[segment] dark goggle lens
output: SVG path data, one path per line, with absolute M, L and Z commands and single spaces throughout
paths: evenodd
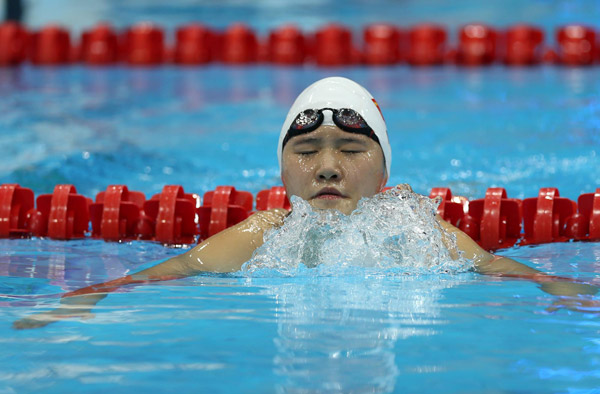
M 360 129 L 369 129 L 368 125 L 362 117 L 362 116 L 352 109 L 345 108 L 337 111 L 337 113 L 334 113 L 334 120 L 337 120 L 338 123 L 346 128 L 359 130 Z
M 283 148 L 292 137 L 310 132 L 317 129 L 322 123 L 324 119 L 323 111 L 328 110 L 333 112 L 333 122 L 341 129 L 350 132 L 362 134 L 370 138 L 379 143 L 378 137 L 358 112 L 348 108 L 338 109 L 325 108 L 321 109 L 307 109 L 299 114 L 292 123 L 282 143 Z
M 292 124 L 290 128 L 296 130 L 304 130 L 309 129 L 315 126 L 315 124 L 319 123 L 320 118 L 322 115 L 320 112 L 312 109 L 308 109 L 300 113 L 296 118 Z

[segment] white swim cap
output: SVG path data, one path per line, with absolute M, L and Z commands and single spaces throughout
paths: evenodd
M 282 157 L 283 143 L 291 124 L 300 113 L 308 109 L 317 109 L 330 108 L 334 109 L 349 108 L 359 113 L 378 138 L 383 154 L 388 178 L 390 174 L 391 162 L 391 147 L 389 143 L 385 121 L 377 103 L 370 93 L 364 87 L 349 79 L 341 77 L 329 77 L 320 80 L 307 87 L 297 98 L 288 113 L 280 133 L 277 152 L 280 168 L 282 168 Z M 334 125 L 330 111 L 324 111 L 325 118 L 322 124 L 327 125 Z

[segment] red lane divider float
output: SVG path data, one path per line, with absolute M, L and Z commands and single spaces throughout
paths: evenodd
M 528 198 L 523 201 L 524 235 L 522 244 L 561 242 L 568 240 L 565 230 L 565 225 L 568 218 L 574 215 L 577 210 L 577 204 L 573 201 L 559 196 L 559 191 L 555 188 L 541 188 L 537 198 Z
M 296 27 L 292 25 L 287 25 L 270 32 L 267 45 L 267 60 L 272 63 L 286 65 L 299 65 L 304 63 L 306 59 L 308 50 L 308 45 L 307 40 L 301 31 Z
M 34 206 L 34 194 L 30 189 L 22 188 L 17 184 L 5 184 L 0 186 L 0 238 L 17 237 L 30 234 L 26 223 L 27 219 L 27 214 Z
M 119 60 L 119 47 L 117 34 L 109 24 L 100 24 L 92 29 L 82 33 L 80 54 L 82 62 L 92 65 L 102 65 L 113 64 Z
M 115 241 L 140 238 L 142 237 L 142 232 L 138 227 L 144 213 L 143 209 L 145 201 L 145 197 L 143 193 L 128 190 L 127 186 L 121 185 L 112 185 L 107 188 L 106 191 L 98 193 L 95 204 L 91 204 L 89 208 L 92 226 L 92 237 L 101 238 L 108 241 Z
M 230 64 L 248 64 L 257 62 L 259 59 L 259 42 L 254 32 L 247 26 L 241 23 L 236 23 L 229 27 L 224 33 L 220 39 L 220 49 L 221 47 L 220 59 L 223 63 Z
M 215 50 L 215 34 L 208 28 L 200 24 L 191 24 L 179 28 L 176 32 L 176 42 L 174 52 L 174 63 L 184 65 L 198 65 L 208 63 L 216 59 Z
M 516 25 L 502 30 L 478 23 L 464 25 L 457 31 L 457 47 L 449 47 L 449 33 L 444 26 L 422 23 L 404 30 L 390 24 L 370 24 L 363 29 L 362 43 L 355 42 L 351 28 L 338 24 L 329 24 L 312 33 L 303 32 L 296 26 L 286 25 L 270 32 L 264 37 L 260 37 L 247 25 L 236 22 L 220 33 L 200 24 L 194 23 L 179 27 L 175 33 L 175 41 L 172 46 L 166 45 L 164 29 L 150 23 L 141 23 L 130 27 L 120 34 L 107 24 L 101 24 L 82 33 L 79 45 L 73 45 L 70 33 L 59 26 L 51 25 L 30 33 L 24 26 L 14 22 L 0 23 L 0 66 L 17 65 L 27 60 L 37 65 L 56 65 L 78 62 L 94 65 L 114 64 L 119 61 L 136 66 L 153 66 L 169 63 L 184 65 L 200 65 L 215 61 L 236 65 L 263 62 L 286 65 L 299 65 L 309 61 L 321 66 L 374 65 L 387 65 L 407 63 L 413 66 L 429 66 L 450 63 L 465 66 L 483 66 L 498 62 L 511 66 L 533 65 L 542 62 L 574 66 L 594 65 L 600 61 L 600 52 L 597 41 L 597 32 L 591 27 L 575 24 L 556 28 L 555 43 L 545 46 L 543 31 L 538 27 L 527 25 Z
M 46 194 L 38 196 L 36 200 L 36 208 L 29 211 L 27 217 L 28 227 L 32 235 L 37 236 L 47 236 L 53 239 L 58 239 L 65 240 L 84 237 L 89 228 L 89 206 L 93 203 L 90 199 L 82 195 L 76 193 L 76 188 L 72 185 L 56 185 L 52 194 Z
M 199 204 L 199 199 L 198 195 L 185 193 L 183 187 L 176 185 L 166 185 L 160 194 L 156 194 L 149 200 L 144 203 L 144 211 L 150 220 L 154 225 L 154 240 L 166 244 L 186 244 L 193 243 L 198 234 L 198 230 L 195 219 L 196 213 L 196 208 Z
M 363 46 L 364 63 L 370 65 L 389 65 L 399 63 L 402 59 L 404 40 L 404 36 L 401 30 L 395 26 L 387 24 L 374 24 L 366 27 L 363 34 L 364 48 Z
M 591 28 L 580 25 L 569 25 L 558 30 L 556 39 L 558 43 L 557 56 L 559 63 L 566 65 L 579 66 L 591 65 L 597 60 L 596 35 L 595 31 Z
M 522 218 L 521 209 L 521 201 L 517 199 L 508 199 L 505 189 L 501 188 L 488 188 L 484 199 L 473 200 L 469 202 L 469 210 L 468 215 L 473 226 L 463 230 L 482 246 L 484 249 L 491 250 L 513 246 L 520 239 Z
M 244 220 L 249 216 L 252 209 L 253 197 L 251 193 L 244 191 L 237 191 L 233 186 L 219 186 L 213 191 L 205 192 L 203 200 L 203 204 L 198 210 L 200 230 L 200 238 L 205 239 L 223 230 Z
M 74 53 L 76 51 L 71 46 L 70 36 L 68 31 L 58 26 L 50 25 L 37 32 L 32 34 L 30 40 L 30 60 L 33 64 L 40 65 L 60 65 L 69 63 L 77 57 Z
M 541 29 L 527 25 L 517 25 L 508 29 L 505 36 L 506 42 L 505 56 L 504 60 L 505 64 L 512 66 L 522 66 L 538 64 L 542 61 L 543 55 L 543 51 L 542 46 L 544 38 L 544 34 Z
M 409 32 L 409 37 L 407 57 L 407 61 L 410 65 L 417 66 L 429 66 L 442 64 L 446 58 L 446 51 L 447 33 L 444 28 L 438 25 L 428 24 L 423 24 L 412 28 Z
M 254 198 L 250 192 L 237 190 L 231 186 L 220 186 L 204 194 L 201 205 L 199 195 L 184 192 L 180 185 L 166 185 L 162 192 L 147 200 L 141 192 L 131 191 L 124 185 L 113 185 L 97 195 L 95 202 L 77 192 L 73 185 L 57 185 L 53 193 L 37 196 L 35 208 L 33 191 L 15 184 L 0 185 L 0 238 L 39 236 L 65 240 L 84 237 L 89 233 L 91 220 L 91 236 L 109 241 L 134 240 L 152 240 L 166 244 L 189 244 L 205 239 L 242 221 L 252 214 Z M 504 188 L 489 188 L 484 198 L 469 201 L 463 197 L 453 195 L 449 188 L 432 188 L 429 198 L 441 198 L 437 212 L 443 219 L 458 227 L 485 249 L 492 250 L 522 245 L 570 241 L 600 241 L 600 189 L 580 195 L 576 202 L 560 196 L 557 188 L 541 188 L 537 197 L 522 200 L 509 198 Z M 284 187 L 278 186 L 256 193 L 256 211 L 279 208 L 291 209 Z
M 566 235 L 570 238 L 578 240 L 600 241 L 600 187 L 593 193 L 588 193 L 580 195 L 577 203 L 578 209 L 578 213 L 569 218 L 567 222 L 567 230 Z
M 148 23 L 143 23 L 134 26 L 125 32 L 122 39 L 122 51 L 126 62 L 131 65 L 138 66 L 151 66 L 161 64 L 166 60 L 166 50 L 164 40 L 164 34 L 163 30 L 152 24 Z
M 595 192 L 581 195 L 578 199 L 578 205 L 581 215 L 587 219 L 588 227 L 588 240 L 600 240 L 600 187 Z
M 29 34 L 23 26 L 15 22 L 7 22 L 0 25 L 0 65 L 17 65 L 26 60 L 29 41 Z
M 459 35 L 459 45 L 457 50 L 456 59 L 457 64 L 469 66 L 489 65 L 497 59 L 497 46 L 498 36 L 495 30 L 488 26 L 481 24 L 470 24 L 461 28 Z
M 261 211 L 279 208 L 287 209 L 290 210 L 291 206 L 284 187 L 280 186 L 276 186 L 271 188 L 267 190 L 263 190 L 258 193 L 256 199 L 256 210 Z
M 347 27 L 337 24 L 331 24 L 322 28 L 315 33 L 314 44 L 314 55 L 315 63 L 320 66 L 342 66 L 360 63 L 360 53 L 354 47 L 352 41 L 352 33 Z
M 441 202 L 436 212 L 446 221 L 456 226 L 463 220 L 465 213 L 465 205 L 468 210 L 468 201 L 460 197 L 453 197 L 450 188 L 433 188 L 430 193 L 429 197 L 432 198 L 441 197 Z

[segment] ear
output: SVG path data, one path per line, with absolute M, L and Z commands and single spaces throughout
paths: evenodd
M 280 168 L 280 178 L 284 187 L 287 190 L 285 178 L 284 176 L 283 163 L 281 163 Z
M 379 190 L 382 191 L 386 184 L 388 179 L 387 170 L 384 170 L 384 175 L 382 179 L 381 183 L 379 187 Z

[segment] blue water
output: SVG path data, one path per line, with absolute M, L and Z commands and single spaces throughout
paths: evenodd
M 545 310 L 558 300 L 530 282 L 487 277 L 475 274 L 406 276 L 356 269 L 342 274 L 258 277 L 207 274 L 192 278 L 124 289 L 99 302 L 92 319 L 62 321 L 37 330 L 15 331 L 11 322 L 34 312 L 54 308 L 64 292 L 132 273 L 183 251 L 148 242 L 112 243 L 89 239 L 67 242 L 36 239 L 0 240 L 0 392 L 171 392 L 532 392 L 581 393 L 598 392 L 600 353 L 598 314 L 560 310 L 551 314 Z M 280 126 L 294 97 L 308 84 L 327 75 L 345 75 L 366 86 L 381 104 L 388 126 L 394 154 L 389 184 L 408 183 L 421 194 L 437 186 L 450 186 L 455 194 L 479 199 L 490 186 L 504 186 L 511 198 L 535 197 L 540 187 L 553 186 L 571 200 L 600 186 L 600 81 L 598 68 L 572 69 L 558 67 L 461 69 L 451 67 L 420 69 L 404 67 L 319 69 L 315 68 L 211 67 L 138 69 L 69 67 L 0 69 L 0 183 L 17 182 L 39 194 L 51 192 L 56 183 L 74 183 L 80 193 L 91 197 L 111 184 L 125 184 L 150 196 L 167 184 L 182 184 L 187 192 L 203 193 L 225 183 L 253 192 L 280 184 L 275 149 Z M 546 272 L 600 283 L 600 243 L 565 243 L 514 248 L 500 252 Z M 528 15 L 548 27 L 571 16 L 591 17 L 599 12 L 594 2 L 529 2 L 520 9 L 494 13 L 499 6 L 443 7 L 454 22 L 466 15 L 488 15 L 490 23 L 508 23 L 508 15 Z M 176 9 L 150 7 L 131 2 L 144 17 L 161 15 L 175 25 L 188 16 L 185 4 Z M 431 11 L 436 19 L 444 16 L 438 4 L 418 6 L 406 1 L 408 20 Z M 226 2 L 228 12 L 218 20 L 209 4 L 201 9 L 219 24 L 249 12 Z M 383 14 L 362 15 L 366 2 L 355 1 L 342 14 L 364 22 Z M 269 12 L 259 13 L 257 29 L 267 29 L 278 6 L 260 3 Z M 136 20 L 125 5 L 108 7 L 126 24 Z M 334 14 L 328 11 L 312 20 L 314 24 Z
M 3 69 L 0 74 L 2 144 L 6 147 L 0 160 L 0 181 L 21 183 L 38 193 L 50 193 L 56 183 L 73 182 L 81 193 L 93 197 L 108 185 L 122 183 L 148 194 L 159 192 L 164 184 L 182 184 L 186 190 L 202 193 L 224 183 L 254 192 L 281 183 L 274 149 L 283 118 L 296 95 L 311 82 L 328 75 L 344 75 L 369 87 L 383 108 L 394 152 L 389 184 L 409 182 L 417 192 L 427 193 L 432 186 L 450 186 L 454 192 L 472 198 L 482 197 L 489 186 L 504 186 L 511 197 L 522 198 L 536 196 L 540 187 L 557 186 L 563 195 L 575 200 L 581 193 L 593 191 L 600 183 L 598 148 L 600 144 L 600 109 L 598 68 L 574 69 L 556 67 L 461 69 L 450 68 L 412 69 L 407 67 L 319 69 L 314 68 L 222 67 L 217 65 L 203 68 L 101 69 L 75 67 Z
M 550 315 L 544 310 L 557 300 L 528 282 L 497 279 L 471 274 L 412 277 L 377 275 L 359 271 L 339 277 L 259 278 L 211 275 L 127 289 L 100 302 L 92 320 L 60 322 L 35 331 L 13 331 L 12 321 L 27 314 L 52 308 L 63 292 L 121 276 L 182 252 L 144 241 L 120 244 L 91 240 L 65 242 L 35 239 L 31 240 L 0 240 L 2 369 L 0 387 L 8 392 L 84 390 L 125 392 L 137 387 L 162 392 L 168 388 L 214 392 L 285 392 L 294 390 L 412 392 L 437 389 L 452 392 L 560 392 L 595 389 L 598 385 L 598 315 L 562 310 Z M 149 196 L 168 184 L 182 184 L 187 191 L 201 193 L 224 183 L 254 192 L 280 183 L 274 151 L 279 128 L 293 96 L 312 80 L 335 73 L 351 77 L 370 88 L 384 110 L 394 151 L 390 184 L 407 182 L 424 194 L 433 186 L 450 186 L 454 193 L 479 198 L 488 186 L 505 186 L 510 197 L 534 197 L 541 186 L 555 186 L 570 199 L 599 186 L 597 71 L 546 67 L 510 71 L 500 68 L 469 71 L 449 68 L 414 70 L 407 68 L 317 70 L 313 69 L 230 68 L 212 67 L 196 69 L 159 68 L 146 70 L 65 68 L 0 70 L 2 156 L 0 182 L 18 182 L 39 194 L 50 192 L 56 183 L 70 182 L 91 198 L 109 184 L 122 183 Z M 503 253 L 550 273 L 598 281 L 600 245 L 585 242 L 514 248 Z
M 598 385 L 598 316 L 562 311 L 550 315 L 544 311 L 555 300 L 527 282 L 502 280 L 471 274 L 430 276 L 365 276 L 358 275 L 288 278 L 248 278 L 225 276 L 204 276 L 131 289 L 110 296 L 99 304 L 92 320 L 62 322 L 34 331 L 11 331 L 9 323 L 23 314 L 53 306 L 56 293 L 122 274 L 142 266 L 148 257 L 161 258 L 175 252 L 151 243 L 116 244 L 99 241 L 72 242 L 12 240 L 0 242 L 3 252 L 1 267 L 10 269 L 10 276 L 3 279 L 1 387 L 7 392 L 128 391 L 134 388 L 158 392 L 175 390 L 217 392 L 285 392 L 299 390 L 409 392 L 434 391 L 455 392 L 589 392 Z M 591 278 L 596 275 L 599 247 L 585 247 L 581 244 L 557 244 L 515 249 L 504 253 L 555 273 Z

